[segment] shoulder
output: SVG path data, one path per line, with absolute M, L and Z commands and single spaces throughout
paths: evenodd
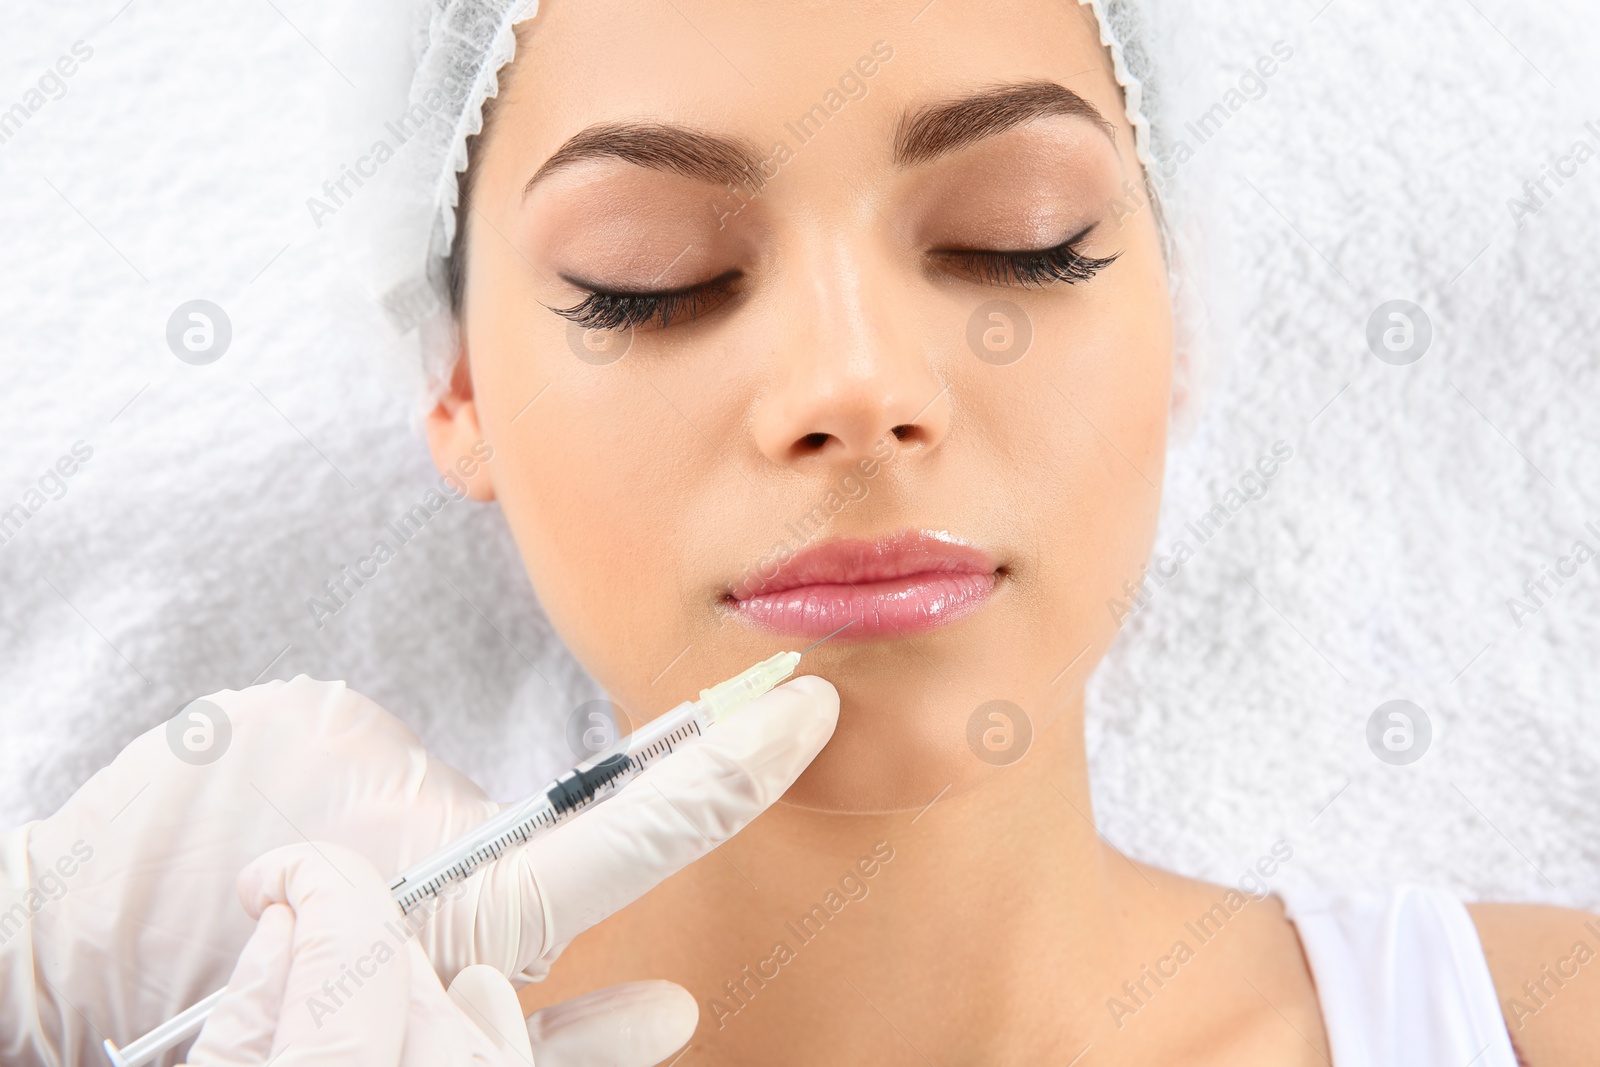
M 1146 943 L 1139 948 L 1147 965 L 1133 972 L 1132 992 L 1142 992 L 1142 983 L 1170 982 L 1182 976 L 1171 1009 L 1183 1019 L 1170 1047 L 1146 1058 L 1149 1062 L 1220 1063 L 1328 1064 L 1330 1052 L 1315 985 L 1293 924 L 1282 901 L 1250 867 L 1235 885 L 1204 882 L 1131 860 L 1119 858 L 1112 870 L 1122 877 L 1118 895 L 1139 917 Z M 1128 1004 L 1142 1012 L 1143 1005 L 1129 996 Z
M 1510 1034 L 1521 1061 L 1529 1067 L 1563 1067 L 1600 1061 L 1600 1030 L 1593 1021 L 1600 1018 L 1600 916 L 1572 909 L 1542 905 L 1481 903 L 1466 905 L 1479 935 Z

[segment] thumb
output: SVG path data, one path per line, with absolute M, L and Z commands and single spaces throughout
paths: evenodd
M 209 1017 L 185 1059 L 188 1064 L 207 1067 L 247 1067 L 268 1062 L 284 1001 L 295 927 L 295 913 L 285 904 L 270 904 L 260 913 L 257 926 L 242 952 L 227 984 L 227 993 Z
M 280 1016 L 270 1052 L 281 1067 L 318 1067 L 355 1064 L 386 1065 L 398 1062 L 405 1033 L 404 1019 L 410 991 L 409 936 L 382 877 L 364 856 L 334 843 L 308 843 L 273 849 L 245 867 L 238 877 L 239 897 L 251 915 L 263 915 L 274 905 L 287 905 L 294 915 L 288 972 L 283 988 L 282 1004 L 293 1007 Z
M 507 974 L 542 975 L 559 946 L 639 897 L 665 879 L 726 841 L 778 799 L 828 742 L 838 719 L 838 695 L 833 686 L 821 678 L 805 675 L 771 691 L 707 733 L 702 739 L 662 758 L 622 792 L 491 865 L 462 904 L 473 907 L 472 930 L 476 961 L 488 963 Z
M 493 1048 L 509 1063 L 544 1064 L 534 1060 L 528 1031 L 516 993 L 504 975 L 488 966 L 474 965 L 461 971 L 452 982 L 448 991 L 449 998 L 484 1034 Z
M 773 690 L 707 734 L 703 740 L 661 760 L 619 795 L 559 828 L 523 852 L 526 883 L 542 888 L 547 935 L 543 945 L 561 945 L 638 898 L 668 877 L 727 841 L 782 796 L 830 739 L 838 717 L 838 695 L 830 682 L 808 675 Z

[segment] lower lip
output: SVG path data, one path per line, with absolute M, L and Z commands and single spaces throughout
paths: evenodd
M 843 641 L 905 636 L 930 631 L 971 613 L 989 597 L 995 586 L 994 573 L 936 573 L 930 572 L 877 581 L 851 584 L 815 584 L 754 596 L 734 602 L 736 613 L 753 624 L 782 633 L 821 638 L 853 622 L 834 640 Z

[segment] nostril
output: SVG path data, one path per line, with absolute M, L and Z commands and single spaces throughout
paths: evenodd
M 800 440 L 802 445 L 807 448 L 813 450 L 821 449 L 825 445 L 829 439 L 830 435 L 823 432 L 814 432 L 803 436 Z
M 904 440 L 914 432 L 914 427 L 909 424 L 901 424 L 892 428 L 890 432 L 894 435 L 897 440 Z

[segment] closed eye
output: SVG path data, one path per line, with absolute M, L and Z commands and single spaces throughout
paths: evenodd
M 585 329 L 614 330 L 653 326 L 660 328 L 700 318 L 735 296 L 734 285 L 743 275 L 736 269 L 695 285 L 665 290 L 609 290 L 567 277 L 569 283 L 589 291 L 589 295 L 571 307 L 549 309 Z M 1090 234 L 1092 226 L 1051 247 L 1029 250 L 936 249 L 929 254 L 985 284 L 1031 288 L 1059 283 L 1074 284 L 1090 280 L 1120 257 L 1121 252 L 1105 257 L 1088 257 L 1076 248 Z
M 570 308 L 550 308 L 554 313 L 586 329 L 615 330 L 653 325 L 662 328 L 684 321 L 692 321 L 710 312 L 735 295 L 734 284 L 743 274 L 736 268 L 703 283 L 667 290 L 608 290 L 574 279 L 563 277 L 569 283 L 589 291 L 589 295 Z
M 938 249 L 929 254 L 986 284 L 1031 288 L 1060 283 L 1073 284 L 1090 280 L 1120 257 L 1120 252 L 1102 258 L 1083 255 L 1076 248 L 1092 231 L 1092 226 L 1055 245 L 1044 249 L 1010 251 L 959 249 Z

